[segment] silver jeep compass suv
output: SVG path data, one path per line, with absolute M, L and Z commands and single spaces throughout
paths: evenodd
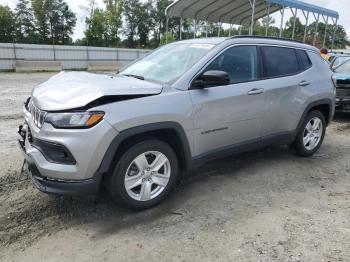
M 270 144 L 291 144 L 299 155 L 310 156 L 320 148 L 325 134 L 327 124 L 331 121 L 334 111 L 335 90 L 330 69 L 320 56 L 317 49 L 308 45 L 292 41 L 259 37 L 233 37 L 190 40 L 172 43 L 156 50 L 125 68 L 117 75 L 106 75 L 83 72 L 61 72 L 44 83 L 35 87 L 30 98 L 24 104 L 25 123 L 18 129 L 21 136 L 19 143 L 24 153 L 28 171 L 36 187 L 43 192 L 59 194 L 83 194 L 96 193 L 103 183 L 115 199 L 130 207 L 139 209 L 151 207 L 165 198 L 173 187 L 180 171 L 187 171 L 207 161 L 228 155 L 263 147 Z

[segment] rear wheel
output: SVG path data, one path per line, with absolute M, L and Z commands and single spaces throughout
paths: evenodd
M 322 144 L 325 135 L 326 125 L 326 121 L 324 115 L 319 111 L 311 111 L 307 116 L 302 124 L 297 136 L 295 143 L 294 141 L 294 146 L 298 154 L 305 157 L 313 155 L 319 149 Z
M 127 206 L 136 209 L 144 209 L 155 205 L 162 201 L 168 194 L 172 188 L 176 180 L 178 171 L 178 162 L 175 154 L 172 148 L 167 144 L 159 140 L 146 140 L 130 147 L 122 156 L 116 165 L 112 175 L 109 178 L 107 182 L 107 188 L 115 200 L 121 202 Z

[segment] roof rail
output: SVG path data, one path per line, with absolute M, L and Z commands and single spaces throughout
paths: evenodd
M 236 35 L 238 36 L 233 36 L 228 38 L 228 39 L 243 38 L 255 38 L 264 39 L 279 40 L 293 42 L 305 44 L 304 42 L 297 40 L 290 39 L 286 38 L 275 37 L 271 36 L 267 36 L 251 35 Z

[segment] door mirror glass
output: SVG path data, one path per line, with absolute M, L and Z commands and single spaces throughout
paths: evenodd
M 192 85 L 193 89 L 198 89 L 216 86 L 222 86 L 230 84 L 230 77 L 228 73 L 224 71 L 212 70 L 205 72 L 194 81 Z

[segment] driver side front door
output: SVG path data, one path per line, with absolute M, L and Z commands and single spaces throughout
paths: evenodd
M 261 143 L 261 131 L 264 114 L 265 99 L 264 88 L 259 85 L 259 81 L 260 73 L 258 51 L 256 46 L 246 45 L 248 46 L 236 46 L 228 48 L 219 55 L 206 67 L 202 73 L 213 70 L 224 71 L 230 75 L 230 84 L 223 86 L 215 86 L 207 88 L 190 90 L 190 95 L 192 99 L 194 110 L 193 116 L 196 129 L 195 132 L 195 153 L 196 157 L 204 157 L 208 154 L 223 150 L 250 143 Z

